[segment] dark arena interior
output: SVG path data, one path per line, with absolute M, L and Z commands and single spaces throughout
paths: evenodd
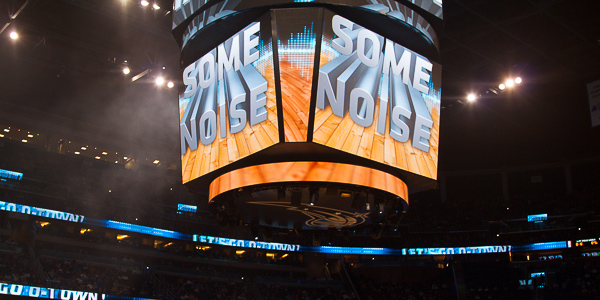
M 128 299 L 347 300 L 412 299 L 600 299 L 600 105 L 600 1 L 531 0 L 373 0 L 147 0 L 1 0 L 0 11 L 0 299 L 41 298 L 71 300 Z

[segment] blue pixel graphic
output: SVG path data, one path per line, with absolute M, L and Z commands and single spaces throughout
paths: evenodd
M 280 60 L 287 60 L 291 63 L 292 67 L 300 71 L 301 71 L 302 77 L 309 81 L 312 70 L 316 45 L 316 36 L 313 30 L 313 24 L 312 22 L 309 29 L 306 25 L 302 33 L 292 33 L 290 37 L 285 44 L 281 42 L 281 39 L 278 39 L 278 53 L 280 57 Z

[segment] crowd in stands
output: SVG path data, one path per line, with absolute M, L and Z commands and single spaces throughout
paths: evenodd
M 161 280 L 165 283 L 167 290 L 171 291 L 175 296 L 176 299 L 211 299 L 224 300 L 228 299 L 251 300 L 257 299 L 252 291 L 251 286 L 248 282 L 231 280 L 225 281 L 215 280 L 207 278 L 198 278 L 192 279 L 181 277 L 165 276 L 161 276 Z
M 43 256 L 40 260 L 48 277 L 47 281 L 52 287 L 64 289 L 94 292 L 115 295 L 120 295 L 129 296 L 141 294 L 150 294 L 147 292 L 140 292 L 139 289 L 148 289 L 149 287 L 144 285 L 144 281 L 142 278 L 141 270 L 131 267 L 126 267 L 115 265 L 101 265 L 88 262 L 82 262 L 71 260 L 55 259 Z
M 273 284 L 264 284 L 259 286 L 259 290 L 261 291 L 261 295 L 264 300 L 277 300 L 281 299 L 290 300 L 351 300 L 357 299 L 353 292 L 343 288 L 294 287 L 294 286 L 279 285 Z
M 146 262 L 150 267 L 145 271 L 143 257 L 129 258 L 125 256 L 104 258 L 80 249 L 73 253 L 55 251 L 44 245 L 35 258 L 23 253 L 22 248 L 9 238 L 1 238 L 0 243 L 0 281 L 5 282 L 128 296 L 137 296 L 160 299 L 215 299 L 264 300 L 287 299 L 292 300 L 325 299 L 357 299 L 353 289 L 339 279 L 319 285 L 305 280 L 296 280 L 303 275 L 292 276 L 267 270 L 262 271 L 240 265 L 236 268 L 228 268 L 200 263 L 193 264 L 168 260 L 151 260 Z M 357 275 L 350 276 L 360 299 L 408 299 L 417 300 L 440 299 L 454 299 L 458 292 L 462 299 L 531 299 L 536 295 L 541 299 L 596 299 L 600 278 L 600 257 L 576 257 L 565 255 L 564 259 L 512 262 L 505 260 L 486 259 L 482 256 L 460 256 L 454 263 L 446 264 L 445 272 L 436 271 L 434 260 L 427 264 L 418 264 L 421 260 L 405 257 L 394 266 L 400 272 L 411 265 L 421 267 L 425 273 L 438 274 L 425 281 L 411 282 L 401 280 L 391 281 Z M 359 274 L 360 268 L 378 268 L 377 264 L 367 264 L 359 262 L 356 269 L 348 267 L 350 274 Z M 544 272 L 545 276 L 541 279 L 523 285 L 518 282 L 531 279 L 530 273 Z M 45 276 L 37 276 L 34 266 L 35 259 L 40 260 Z M 287 282 L 278 282 L 268 276 L 290 277 Z M 384 263 L 389 258 L 381 257 L 376 261 L 382 261 L 381 266 L 391 266 Z M 153 275 L 161 284 L 154 283 Z
M 27 256 L 23 254 L 0 252 L 0 281 L 5 282 L 11 282 L 23 284 L 33 285 L 42 283 L 40 279 L 35 274 L 31 265 L 31 263 Z
M 531 299 L 536 295 L 544 299 L 598 299 L 600 281 L 600 258 L 568 258 L 561 260 L 515 263 L 507 260 L 482 262 L 465 255 L 460 261 L 444 265 L 454 271 L 419 283 L 375 279 L 352 274 L 359 271 L 349 268 L 353 289 L 343 274 L 337 273 L 326 278 L 306 278 L 307 263 L 302 253 L 268 256 L 267 251 L 253 250 L 238 253 L 231 247 L 199 247 L 194 243 L 183 241 L 159 241 L 144 235 L 127 233 L 127 238 L 117 238 L 117 231 L 52 220 L 42 227 L 40 219 L 11 220 L 6 212 L 0 212 L 1 229 L 11 232 L 16 239 L 0 236 L 0 282 L 5 282 L 118 295 L 168 299 L 306 300 L 311 299 L 409 299 L 413 300 L 452 299 L 459 295 L 464 299 Z M 600 230 L 594 223 L 600 212 L 600 188 L 590 185 L 579 187 L 570 194 L 547 183 L 537 186 L 529 183 L 523 190 L 512 191 L 507 202 L 497 186 L 488 193 L 489 184 L 473 188 L 473 193 L 450 192 L 451 199 L 442 202 L 436 192 L 415 196 L 399 227 L 385 227 L 379 235 L 373 228 L 309 232 L 265 229 L 253 230 L 246 226 L 217 226 L 214 216 L 175 213 L 175 203 L 187 197 L 178 191 L 172 192 L 171 186 L 182 189 L 172 175 L 178 176 L 177 172 L 150 176 L 116 165 L 60 154 L 35 147 L 23 148 L 8 144 L 0 146 L 0 168 L 23 172 L 29 181 L 17 187 L 0 182 L 0 201 L 16 203 L 59 210 L 95 217 L 184 232 L 251 240 L 258 236 L 263 241 L 308 245 L 388 247 L 446 247 L 525 244 L 549 241 L 573 240 L 600 235 Z M 417 265 L 432 274 L 437 267 L 432 258 L 385 257 L 366 267 L 376 268 L 386 265 L 401 269 Z M 99 245 L 144 252 L 146 256 L 131 256 L 92 250 Z M 88 245 L 70 248 L 58 243 L 35 241 L 34 237 L 64 238 Z M 554 221 L 542 224 L 530 224 L 525 219 L 527 214 L 548 213 Z M 518 280 L 529 280 L 532 272 L 546 272 L 542 282 L 521 285 Z M 166 197 L 173 203 L 168 209 L 161 204 Z M 574 178 L 583 178 L 582 173 L 573 172 Z M 165 256 L 177 256 L 180 260 L 169 260 Z M 362 263 L 369 258 L 357 258 Z M 161 259 L 150 259 L 155 254 Z
M 576 299 L 597 299 L 600 294 L 600 259 L 597 257 L 589 258 L 563 259 L 535 263 L 531 264 L 527 267 L 528 272 L 545 272 L 546 276 L 540 280 L 538 286 L 543 284 L 544 288 L 538 288 L 538 294 L 542 295 L 544 299 L 555 299 L 559 300 Z
M 369 300 L 386 299 L 419 299 L 423 300 L 446 299 L 450 299 L 455 298 L 455 290 L 446 283 L 437 284 L 435 283 L 428 283 L 414 284 L 410 285 L 406 284 L 383 282 L 361 281 L 359 284 L 359 289 L 361 292 L 361 299 Z

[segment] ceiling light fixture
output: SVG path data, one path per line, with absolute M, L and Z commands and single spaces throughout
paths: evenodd
M 141 5 L 145 7 L 149 5 L 149 2 L 145 0 L 142 0 L 141 3 Z
M 475 94 L 471 93 L 467 96 L 467 100 L 470 102 L 474 102 L 476 99 L 477 98 Z
M 521 84 L 522 82 L 522 78 L 520 77 L 516 77 L 514 80 L 515 83 L 517 84 Z
M 167 87 L 170 88 L 170 89 L 174 87 L 174 83 L 171 81 L 170 81 L 167 83 Z
M 500 84 L 498 85 L 500 86 L 498 86 L 500 90 L 504 90 L 506 87 L 506 85 L 502 83 Z
M 510 79 L 506 80 L 506 84 L 505 82 L 506 87 L 510 88 L 514 87 L 515 83 L 516 82 L 512 79 Z
M 156 78 L 155 81 L 156 85 L 160 86 L 164 84 L 165 80 L 163 77 L 160 76 Z
M 130 74 L 130 70 L 131 71 L 128 67 L 124 67 L 122 70 L 123 74 L 126 75 Z
M 9 34 L 11 35 L 9 35 L 12 40 L 15 40 L 19 38 L 19 34 L 16 32 L 14 31 Z
M 160 5 L 159 7 L 156 3 L 154 4 L 153 5 L 153 9 L 155 10 L 159 10 L 160 9 Z

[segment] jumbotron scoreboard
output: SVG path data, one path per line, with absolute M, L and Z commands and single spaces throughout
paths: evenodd
M 208 193 L 210 203 L 221 216 L 240 220 L 247 224 L 284 228 L 321 229 L 350 227 L 395 222 L 407 208 L 409 192 L 434 188 L 437 177 L 441 88 L 441 71 L 438 36 L 443 17 L 441 0 L 379 0 L 317 1 L 239 0 L 235 1 L 175 0 L 173 8 L 173 33 L 181 48 L 179 102 L 179 122 L 183 184 L 192 192 Z

